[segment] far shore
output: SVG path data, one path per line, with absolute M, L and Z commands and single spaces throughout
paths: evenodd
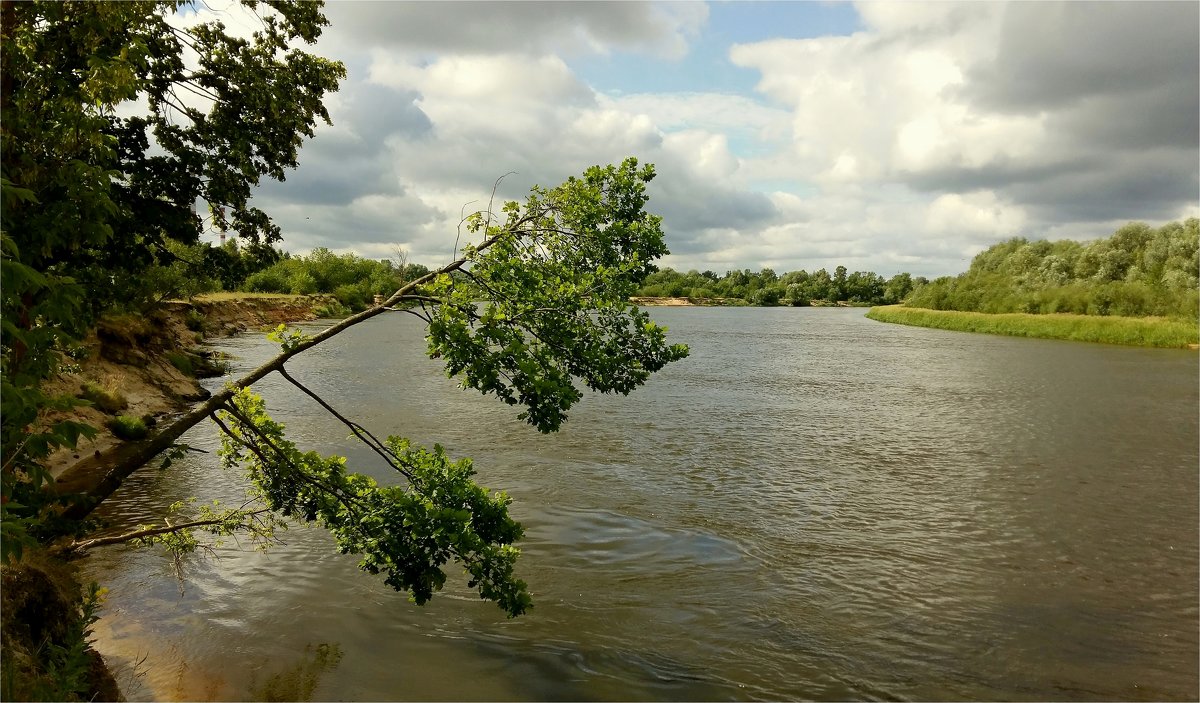
M 1156 317 L 1141 318 L 1068 314 L 984 313 L 925 309 L 894 305 L 873 307 L 865 316 L 876 321 L 957 331 L 1037 338 L 1066 340 L 1160 348 L 1200 349 L 1200 329 L 1195 321 Z
M 633 304 L 639 306 L 685 306 L 708 307 L 753 307 L 752 303 L 740 298 L 707 298 L 635 296 L 628 300 Z M 858 304 L 845 301 L 838 301 L 812 300 L 808 305 L 796 307 L 867 307 L 867 304 Z M 771 307 L 792 307 L 786 304 Z

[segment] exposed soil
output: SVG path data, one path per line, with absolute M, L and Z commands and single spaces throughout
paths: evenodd
M 75 361 L 64 359 L 64 371 L 44 387 L 49 392 L 90 398 L 94 404 L 48 415 L 42 421 L 73 419 L 100 429 L 95 439 L 81 441 L 76 450 L 60 450 L 48 461 L 60 493 L 87 492 L 103 477 L 105 466 L 135 445 L 117 438 L 104 425 L 117 414 L 136 416 L 151 426 L 208 395 L 194 377 L 213 368 L 211 354 L 198 346 L 204 340 L 254 329 L 270 329 L 281 323 L 316 319 L 316 309 L 334 302 L 330 296 L 219 296 L 188 302 L 168 302 L 147 316 L 121 315 L 105 317 L 82 343 L 87 353 Z M 0 698 L 19 700 L 54 697 L 58 679 L 43 668 L 49 645 L 69 646 L 81 620 L 81 587 L 70 564 L 36 550 L 26 550 L 18 562 L 0 568 L 2 654 L 5 664 Z M 121 700 L 121 692 L 100 655 L 90 648 L 84 651 L 86 700 Z
M 89 467 L 103 464 L 107 454 L 119 451 L 123 442 L 104 426 L 116 414 L 143 418 L 150 426 L 186 408 L 188 404 L 208 397 L 195 378 L 179 368 L 192 367 L 193 374 L 211 365 L 211 353 L 199 347 L 200 342 L 250 330 L 268 330 L 282 323 L 316 319 L 315 310 L 334 301 L 330 296 L 223 296 L 199 298 L 191 302 L 170 301 L 148 316 L 122 315 L 103 319 L 83 342 L 88 353 L 73 372 L 63 373 L 46 386 L 47 391 L 82 397 L 85 384 L 96 386 L 124 400 L 127 407 L 116 412 L 106 412 L 97 407 L 80 407 L 47 415 L 47 420 L 75 419 L 100 429 L 95 439 L 81 441 L 76 450 L 61 450 L 50 457 L 48 465 L 61 488 L 86 491 Z

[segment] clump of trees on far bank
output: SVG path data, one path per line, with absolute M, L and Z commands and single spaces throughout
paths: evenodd
M 420 264 L 408 263 L 402 251 L 390 259 L 368 259 L 352 253 L 337 254 L 326 248 L 319 248 L 307 255 L 294 255 L 260 243 L 239 245 L 235 238 L 219 247 L 203 243 L 187 245 L 169 241 L 151 266 L 136 281 L 135 290 L 130 290 L 125 299 L 128 306 L 143 309 L 165 299 L 182 298 L 219 291 L 306 294 L 323 293 L 333 295 L 342 307 L 341 314 L 362 310 L 371 304 L 375 294 L 389 294 L 408 282 L 428 273 L 430 269 Z
M 423 265 L 408 263 L 401 256 L 397 262 L 390 259 L 367 259 L 351 253 L 338 255 L 326 248 L 318 248 L 306 256 L 285 256 L 271 266 L 250 275 L 242 284 L 241 289 L 250 292 L 285 293 L 300 294 L 325 293 L 334 295 L 342 305 L 352 311 L 363 310 L 372 303 L 374 295 L 390 294 L 408 282 L 429 273 L 429 269 Z
M 1183 222 L 1172 222 L 1156 229 L 1138 221 L 1125 225 L 1109 237 L 1085 243 L 1069 240 L 1031 242 L 1021 237 L 996 244 L 974 258 L 968 271 L 955 277 L 942 277 L 915 289 L 905 303 L 911 307 L 993 313 L 1070 313 L 1091 315 L 1162 316 L 1196 319 L 1200 310 L 1197 288 L 1200 271 L 1200 219 L 1190 218 Z
M 915 287 L 925 283 L 925 279 L 901 272 L 888 280 L 873 272 L 851 271 L 839 265 L 831 275 L 823 268 L 812 273 L 802 270 L 777 275 L 770 267 L 754 273 L 748 269 L 729 271 L 722 277 L 711 271 L 700 272 L 692 270 L 684 274 L 667 267 L 649 276 L 637 295 L 651 297 L 685 297 L 695 299 L 733 299 L 760 306 L 790 305 L 807 306 L 815 301 L 842 302 L 865 305 L 893 304 L 902 301 Z

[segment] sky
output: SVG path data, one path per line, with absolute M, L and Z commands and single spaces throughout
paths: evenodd
M 595 164 L 618 163 L 630 155 L 656 166 L 647 209 L 661 216 L 671 254 L 659 264 L 686 271 L 847 269 L 932 276 L 963 272 L 975 254 L 1006 238 L 1095 240 L 1136 219 L 1156 225 L 1200 214 L 1200 2 L 839 3 L 811 2 L 338 2 L 325 5 L 330 25 L 311 51 L 344 62 L 349 76 L 327 102 L 334 124 L 321 125 L 285 182 L 264 182 L 253 200 L 283 227 L 284 248 L 299 254 L 321 246 L 375 258 L 393 257 L 400 246 L 411 260 L 431 267 L 450 261 L 462 214 L 484 207 L 499 176 L 498 199 L 522 199 L 532 185 L 553 186 Z M 192 22 L 218 16 L 232 27 L 234 9 L 210 0 Z

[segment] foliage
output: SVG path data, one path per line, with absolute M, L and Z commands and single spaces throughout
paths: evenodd
M 221 454 L 226 467 L 242 466 L 268 507 L 288 517 L 321 524 L 332 532 L 342 553 L 361 554 L 360 568 L 372 574 L 384 574 L 386 583 L 397 590 L 409 590 L 415 603 L 424 604 L 447 580 L 442 568 L 450 558 L 461 562 L 470 576 L 469 584 L 484 598 L 496 601 L 511 617 L 523 613 L 532 604 L 525 583 L 512 574 L 519 551 L 511 545 L 522 536 L 522 528 L 507 515 L 508 497 L 502 493 L 491 496 L 471 480 L 474 470 L 469 459 L 451 462 L 439 445 L 432 452 L 411 446 L 404 438 L 388 437 L 387 451 L 409 482 L 401 486 L 381 486 L 368 476 L 346 472 L 344 457 L 323 457 L 313 452 L 302 452 L 283 436 L 283 426 L 267 416 L 262 399 L 247 390 L 240 391 L 219 418 L 225 433 Z
M 790 305 L 807 306 L 815 301 L 844 302 L 855 304 L 890 304 L 902 301 L 916 285 L 909 273 L 901 273 L 887 280 L 875 273 L 857 271 L 849 274 L 844 266 L 839 266 L 832 277 L 824 268 L 812 273 L 802 270 L 778 275 L 768 267 L 756 273 L 748 269 L 729 271 L 722 277 L 711 271 L 700 272 L 693 270 L 683 274 L 669 268 L 650 274 L 635 295 L 650 297 L 686 297 L 694 301 L 708 299 L 739 300 L 760 306 Z
M 175 350 L 170 350 L 165 352 L 166 359 L 178 370 L 186 376 L 191 377 L 195 377 L 195 371 L 193 365 L 193 358 L 187 353 Z
M 4 657 L 0 661 L 0 697 L 4 700 L 31 700 L 64 701 L 91 700 L 98 693 L 87 648 L 104 593 L 95 582 L 83 589 L 65 566 L 51 561 L 35 550 L 27 554 L 20 562 L 7 564 L 3 569 L 3 586 L 0 590 Z
M 186 311 L 184 318 L 185 326 L 191 331 L 202 333 L 206 330 L 208 325 L 206 316 L 197 309 L 191 308 Z
M 286 256 L 271 266 L 249 276 L 241 286 L 248 292 L 305 294 L 323 293 L 334 295 L 340 306 L 349 312 L 359 311 L 371 305 L 375 295 L 389 295 L 407 283 L 428 273 L 428 269 L 418 264 L 402 263 L 398 266 L 388 259 L 380 260 L 368 259 L 352 254 L 335 254 L 326 248 L 318 248 L 306 256 Z M 329 317 L 341 317 L 337 310 L 329 310 Z
M 104 3 L 25 2 L 4 4 L 2 141 L 5 178 L 37 195 L 37 203 L 22 203 L 5 214 L 5 228 L 32 267 L 44 272 L 69 271 L 85 287 L 92 311 L 131 297 L 142 273 L 171 240 L 186 244 L 196 241 L 202 222 L 192 209 L 198 199 L 209 205 L 215 226 L 233 228 L 246 242 L 271 242 L 280 234 L 267 215 L 250 204 L 252 189 L 264 176 L 282 180 L 286 169 L 295 166 L 299 145 L 328 114 L 321 100 L 346 73 L 340 64 L 300 51 L 295 45 L 315 42 L 326 22 L 317 3 L 272 3 L 258 30 L 248 40 L 226 33 L 220 21 L 179 29 L 171 16 L 186 3 L 166 0 L 158 2 Z
M 265 505 L 289 517 L 320 523 L 333 534 L 344 552 L 360 554 L 360 567 L 424 604 L 446 582 L 445 565 L 453 559 L 467 569 L 468 585 L 515 617 L 531 607 L 527 587 L 514 573 L 522 527 L 507 514 L 508 496 L 490 494 L 474 482 L 470 460 L 451 461 L 440 447 L 425 451 L 396 436 L 381 442 L 292 377 L 283 367 L 290 358 L 353 325 L 392 308 L 402 310 L 428 322 L 428 354 L 445 361 L 447 372 L 469 386 L 523 408 L 519 416 L 545 433 L 557 429 L 581 394 L 574 381 L 600 392 L 628 393 L 664 365 L 687 356 L 686 347 L 666 343 L 665 330 L 628 303 L 628 297 L 654 268 L 653 261 L 665 253 L 659 218 L 644 212 L 645 185 L 654 174 L 631 158 L 620 166 L 596 167 L 554 189 L 535 188 L 524 204 L 506 203 L 502 222 L 485 212 L 469 218 L 469 228 L 483 240 L 464 248 L 463 258 L 396 291 L 383 306 L 372 307 L 310 337 L 282 324 L 270 337 L 281 345 L 281 354 L 207 402 L 225 436 L 222 455 L 227 466 L 243 467 Z M 277 372 L 344 423 L 397 473 L 403 485 L 383 487 L 367 476 L 347 472 L 344 458 L 302 452 L 284 437 L 282 426 L 267 417 L 261 400 L 243 388 L 270 372 Z
M 1200 313 L 1197 289 L 1200 266 L 1200 220 L 1192 218 L 1153 229 L 1142 223 L 1129 223 L 1107 238 L 1084 243 L 1067 240 L 1052 242 L 1016 238 L 994 245 L 974 258 L 968 271 L 956 277 L 943 277 L 916 289 L 907 302 L 912 307 L 992 313 L 1068 313 L 1103 316 L 1166 316 L 1195 320 Z
M 282 179 L 318 119 L 329 120 L 322 99 L 345 74 L 342 66 L 297 49 L 316 40 L 325 21 L 319 3 L 266 3 L 260 29 L 247 39 L 227 35 L 220 21 L 178 29 L 169 16 L 186 3 L 3 3 L 1 57 L 4 67 L 0 139 L 3 145 L 3 308 L 4 555 L 15 552 L 43 512 L 44 457 L 93 429 L 73 424 L 37 425 L 44 412 L 76 401 L 42 396 L 39 386 L 98 312 L 115 306 L 137 311 L 156 301 L 238 283 L 263 290 L 286 284 L 290 293 L 332 292 L 343 306 L 364 311 L 311 337 L 283 328 L 276 333 L 282 353 L 132 451 L 120 470 L 130 471 L 210 413 L 225 433 L 224 459 L 245 469 L 256 487 L 255 506 L 200 513 L 199 519 L 76 544 L 79 549 L 125 541 L 156 542 L 182 552 L 197 545 L 190 530 L 253 531 L 265 510 L 326 525 L 344 551 L 362 555 L 360 566 L 423 603 L 445 583 L 444 564 L 455 559 L 466 569 L 470 586 L 514 616 L 531 606 L 526 586 L 514 573 L 521 527 L 507 515 L 508 498 L 476 486 L 470 461 L 415 447 L 400 438 L 368 442 L 405 480 L 389 487 L 344 469 L 344 459 L 301 451 L 288 441 L 246 387 L 273 370 L 289 378 L 282 365 L 291 357 L 371 316 L 397 308 L 427 321 L 429 350 L 465 385 L 524 407 L 520 416 L 544 432 L 557 429 L 581 394 L 574 381 L 597 391 L 628 393 L 667 363 L 686 357 L 686 347 L 667 344 L 664 330 L 627 302 L 665 252 L 659 218 L 645 212 L 645 187 L 654 170 L 630 158 L 619 167 L 594 168 L 554 189 L 536 188 L 524 204 L 509 203 L 470 218 L 469 229 L 482 240 L 465 248 L 463 258 L 431 274 L 421 267 L 367 261 L 322 250 L 294 259 L 269 254 L 280 230 L 249 199 L 262 177 Z M 206 203 L 214 227 L 233 229 L 246 249 L 194 245 L 204 223 L 192 208 L 199 201 Z M 136 418 L 121 416 L 109 423 L 113 432 L 144 433 Z M 386 306 L 368 306 L 376 294 L 390 294 Z M 368 436 L 312 395 L 362 437 Z M 128 475 L 113 469 L 106 481 Z M 253 252 L 255 265 L 239 266 Z
M 129 415 L 122 415 L 109 419 L 106 423 L 106 425 L 113 435 L 123 440 L 138 440 L 143 439 L 148 435 L 149 431 L 144 420 L 138 417 Z
M 264 177 L 282 179 L 286 168 L 295 166 L 298 148 L 319 119 L 329 121 L 322 99 L 345 74 L 342 65 L 300 51 L 300 43 L 313 43 L 326 23 L 319 3 L 271 3 L 260 29 L 247 39 L 227 34 L 220 22 L 177 28 L 171 16 L 187 3 L 168 1 L 116 3 L 5 2 L 0 7 L 0 167 L 0 232 L 3 386 L 0 390 L 0 449 L 3 457 L 2 558 L 17 555 L 47 507 L 41 488 L 50 478 L 42 463 L 51 450 L 95 434 L 95 429 L 72 421 L 45 423 L 45 413 L 70 407 L 74 398 L 48 396 L 39 387 L 100 311 L 116 305 L 136 309 L 160 297 L 195 293 L 194 285 L 212 287 L 199 276 L 184 275 L 174 262 L 197 254 L 178 248 L 196 241 L 203 224 L 192 208 L 198 200 L 208 203 L 215 226 L 232 227 L 251 248 L 278 240 L 279 230 L 264 213 L 250 205 L 251 190 Z
M 314 309 L 314 314 L 321 318 L 343 318 L 351 314 L 353 311 L 336 301 L 329 304 L 319 306 Z
M 0 473 L 0 562 L 18 557 L 33 542 L 39 517 L 47 506 L 41 487 L 52 479 L 42 460 L 58 447 L 74 447 L 80 437 L 95 437 L 96 429 L 73 420 L 43 421 L 44 413 L 71 408 L 79 402 L 66 394 L 52 395 L 43 390 L 40 384 L 57 370 L 61 356 L 70 352 L 74 341 L 81 332 L 73 315 L 80 305 L 80 289 L 70 278 L 43 274 L 24 264 L 15 245 L 5 232 L 0 232 L 0 276 L 4 283 L 0 291 L 0 330 L 0 456 L 3 462 Z M 5 182 L 4 191 L 6 203 L 13 190 Z
M 967 332 L 977 332 L 1015 336 L 1166 348 L 1185 348 L 1200 341 L 1200 333 L 1195 323 L 1176 319 L 1143 317 L 1134 318 L 1111 316 L 1104 317 L 1068 314 L 985 313 L 922 309 L 901 306 L 874 307 L 866 316 L 877 321 Z
M 93 624 L 99 619 L 98 613 L 104 591 L 96 582 L 90 583 L 81 603 L 79 617 L 72 619 L 71 629 L 60 643 L 47 640 L 44 644 L 43 663 L 47 677 L 54 685 L 45 700 L 63 700 L 78 699 L 88 692 L 90 685 L 89 672 L 91 663 L 87 652 Z
M 526 409 L 518 416 L 543 432 L 557 430 L 571 405 L 582 397 L 573 379 L 598 392 L 627 394 L 668 363 L 686 357 L 687 347 L 666 344 L 665 329 L 651 322 L 648 315 L 627 303 L 644 279 L 656 269 L 652 262 L 666 253 L 659 217 L 645 213 L 645 184 L 655 176 L 651 165 L 640 169 L 632 157 L 619 166 L 591 167 L 581 179 L 573 178 L 553 189 L 534 188 L 523 209 L 515 201 L 504 205 L 505 223 L 492 225 L 481 213 L 469 219 L 471 232 L 485 234 L 489 247 L 465 247 L 466 274 L 473 286 L 456 285 L 449 276 L 439 275 L 427 288 L 428 296 L 439 303 L 429 318 L 428 348 L 430 356 L 444 358 L 449 376 L 462 376 L 462 384 Z M 475 305 L 476 291 L 483 291 L 486 301 Z
M 286 324 L 282 323 L 267 335 L 268 339 L 280 344 L 282 351 L 289 352 L 296 349 L 302 344 L 312 340 L 300 330 L 296 328 L 291 328 Z

